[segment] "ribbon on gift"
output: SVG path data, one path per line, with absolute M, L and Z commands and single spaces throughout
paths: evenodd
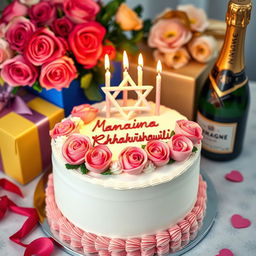
M 63 118 L 63 110 L 52 104 L 33 95 L 21 90 L 19 97 L 24 101 L 29 108 L 31 114 L 23 114 L 11 111 L 11 109 L 5 108 L 4 110 L 4 116 L 1 112 L 2 118 L 0 115 L 0 138 L 1 142 L 0 149 L 0 170 L 2 170 L 8 175 L 20 182 L 20 183 L 25 184 L 34 178 L 43 170 L 49 168 L 51 161 L 51 152 L 49 130 L 53 128 L 54 124 Z

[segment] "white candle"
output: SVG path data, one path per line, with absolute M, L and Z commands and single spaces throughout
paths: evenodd
M 124 68 L 123 75 L 123 79 L 125 79 L 128 74 L 129 63 L 128 58 L 126 51 L 124 51 L 123 56 L 123 70 Z M 128 95 L 128 91 L 123 91 L 123 106 L 126 106 L 127 104 Z M 123 86 L 127 86 L 127 82 L 126 84 Z
M 143 58 L 141 53 L 140 52 L 138 59 L 138 65 L 137 69 L 138 73 L 138 86 L 142 86 L 143 84 Z
M 106 87 L 110 87 L 111 75 L 110 70 L 109 72 L 110 66 L 109 57 L 106 53 L 105 58 L 105 71 L 106 69 L 105 76 L 105 85 Z M 107 94 L 106 95 L 106 117 L 109 118 L 110 116 L 110 101 Z
M 160 115 L 160 109 L 161 93 L 161 78 L 162 66 L 160 60 L 158 60 L 157 65 L 157 73 L 158 73 L 156 77 L 156 101 L 155 99 L 156 103 L 155 110 L 155 115 Z

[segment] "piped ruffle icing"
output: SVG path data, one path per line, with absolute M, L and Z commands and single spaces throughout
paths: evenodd
M 46 213 L 48 222 L 52 231 L 57 232 L 60 239 L 70 244 L 73 249 L 85 254 L 85 255 L 98 253 L 101 256 L 153 256 L 154 254 L 163 255 L 180 250 L 196 237 L 198 231 L 201 227 L 206 208 L 207 193 L 206 195 L 207 185 L 200 175 L 197 200 L 192 210 L 180 221 L 175 225 L 165 230 L 160 231 L 156 234 L 125 239 L 117 238 L 110 238 L 86 232 L 77 227 L 62 215 L 56 204 L 54 195 L 53 178 L 52 173 L 49 177 L 48 184 L 46 191 Z

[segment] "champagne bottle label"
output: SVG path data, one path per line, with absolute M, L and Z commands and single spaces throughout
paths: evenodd
M 225 154 L 232 153 L 234 148 L 235 137 L 237 128 L 237 123 L 221 123 L 214 121 L 210 120 L 205 117 L 199 112 L 198 111 L 197 120 L 197 121 L 202 128 L 203 130 L 203 141 L 202 145 L 203 149 L 204 149 L 210 152 L 217 153 Z
M 244 70 L 238 73 L 235 73 L 230 70 L 224 70 L 218 71 L 217 67 L 215 67 L 209 76 L 213 88 L 219 97 L 222 97 L 227 95 L 231 93 L 245 85 L 248 81 L 248 79 L 246 75 Z

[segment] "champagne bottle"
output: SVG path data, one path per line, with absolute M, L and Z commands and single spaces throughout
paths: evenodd
M 203 130 L 202 154 L 207 157 L 214 160 L 221 161 L 230 160 L 235 158 L 241 153 L 246 126 L 249 104 L 249 94 L 248 79 L 245 73 L 244 56 L 244 50 L 246 27 L 249 23 L 252 5 L 250 0 L 230 0 L 226 17 L 227 28 L 225 38 L 221 52 L 202 89 L 198 104 L 197 120 Z

